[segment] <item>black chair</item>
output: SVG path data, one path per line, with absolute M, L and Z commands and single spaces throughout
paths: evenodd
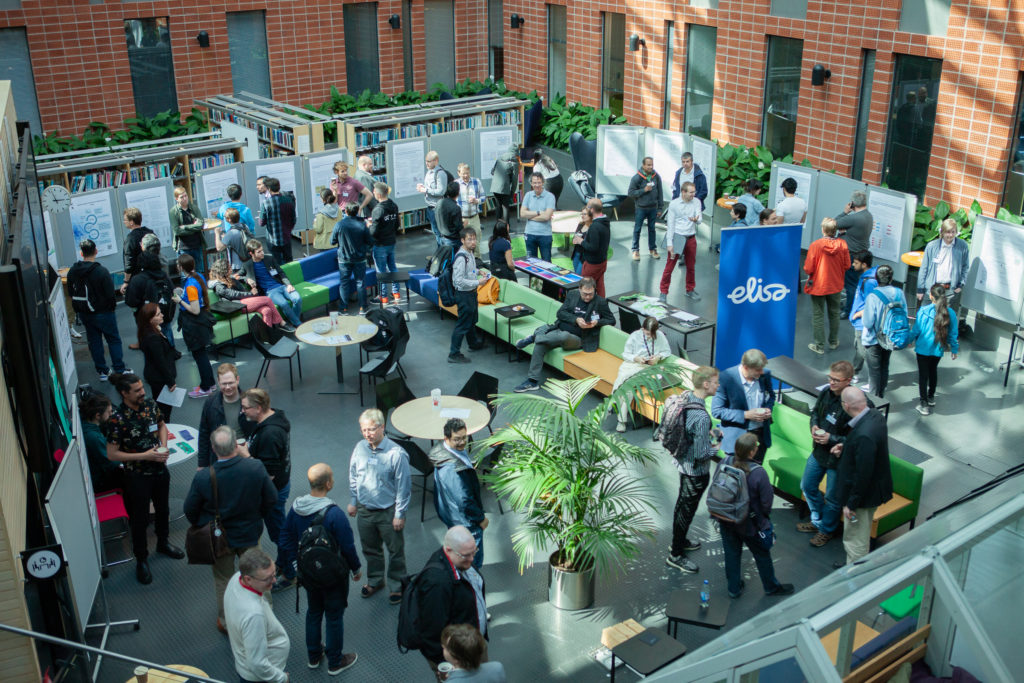
M 456 395 L 484 403 L 489 410 L 490 416 L 487 426 L 488 430 L 493 434 L 491 425 L 497 410 L 492 404 L 491 400 L 492 396 L 498 393 L 499 379 L 476 370 Z
M 285 359 L 289 361 L 289 372 L 290 386 L 293 392 L 294 388 L 291 358 L 296 356 L 298 365 L 300 379 L 302 378 L 301 359 L 297 342 L 293 339 L 287 337 L 280 330 L 269 328 L 260 315 L 254 315 L 248 321 L 249 330 L 255 347 L 264 358 L 254 386 L 257 388 L 262 377 L 266 376 L 272 360 Z
M 372 353 L 387 352 L 392 336 L 404 334 L 408 335 L 408 327 L 402 310 L 396 306 L 389 306 L 381 309 L 370 309 L 365 317 L 379 328 L 378 333 L 370 339 L 360 343 L 360 363 L 364 362 L 363 357 L 369 360 Z
M 396 370 L 402 378 L 406 377 L 401 367 L 399 361 L 404 354 L 409 340 L 408 327 L 405 333 L 392 338 L 387 355 L 370 358 L 359 370 L 359 385 L 360 405 L 363 405 L 363 394 L 362 379 L 365 375 L 375 387 L 378 379 L 383 379 Z
M 641 328 L 641 323 L 639 319 L 639 315 L 620 307 L 619 312 L 619 321 L 621 330 L 628 334 Z
M 375 386 L 376 402 L 376 407 L 383 413 L 386 425 L 388 416 L 391 410 L 407 402 L 415 399 L 416 397 L 407 386 L 402 376 L 379 383 Z M 403 435 L 396 435 L 389 432 L 388 436 L 392 438 L 408 438 Z
M 491 449 L 481 461 L 479 467 L 482 474 L 486 475 L 490 474 L 493 469 L 494 463 L 500 459 L 500 455 L 505 443 L 499 443 Z M 496 493 L 495 497 L 499 508 L 499 513 L 503 515 L 504 511 L 500 498 Z
M 587 171 L 581 170 L 576 170 L 569 175 L 568 184 L 582 203 L 586 204 L 591 198 L 598 197 L 601 199 L 604 209 L 611 209 L 617 221 L 618 219 L 617 208 L 626 197 L 623 195 L 602 194 L 598 195 L 594 189 L 593 178 Z
M 413 440 L 391 437 L 393 441 L 408 453 L 411 468 L 410 472 L 412 483 L 422 489 L 421 508 L 421 523 L 425 517 L 425 501 L 428 490 L 427 482 L 434 472 L 434 467 L 427 454 Z M 421 484 L 414 481 L 418 477 L 422 477 Z

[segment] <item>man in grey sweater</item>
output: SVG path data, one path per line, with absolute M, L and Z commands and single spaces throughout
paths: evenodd
M 870 236 L 873 229 L 873 218 L 870 212 L 866 209 L 867 197 L 865 192 L 858 190 L 852 193 L 850 201 L 835 218 L 838 236 L 846 242 L 850 255 L 870 250 Z M 845 303 L 842 309 L 841 315 L 842 319 L 848 319 L 861 273 L 851 266 L 845 273 L 844 280 Z
M 473 228 L 465 226 L 460 233 L 461 248 L 453 255 L 452 276 L 455 289 L 457 310 L 457 321 L 451 337 L 450 353 L 448 357 L 448 363 L 469 363 L 470 359 L 461 353 L 462 342 L 465 337 L 471 351 L 484 347 L 484 342 L 479 337 L 476 330 L 478 315 L 477 287 L 489 278 L 490 274 L 482 274 L 478 271 L 473 253 L 477 243 L 477 235 Z
M 632 247 L 633 260 L 639 260 L 639 238 L 645 220 L 648 226 L 648 246 L 651 257 L 657 259 L 659 255 L 655 245 L 656 232 L 655 225 L 656 218 L 660 214 L 663 201 L 661 176 L 654 170 L 654 164 L 653 157 L 643 157 L 641 169 L 631 178 L 627 192 L 628 196 L 634 200 L 635 214 Z

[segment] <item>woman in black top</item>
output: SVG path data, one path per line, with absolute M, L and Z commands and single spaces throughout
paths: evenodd
M 517 281 L 511 249 L 509 229 L 507 221 L 499 218 L 495 223 L 488 247 L 489 251 L 490 267 L 493 275 L 499 278 L 513 281 Z
M 151 396 L 156 400 L 164 387 L 171 391 L 176 390 L 176 380 L 175 351 L 162 331 L 163 316 L 157 303 L 145 303 L 136 313 L 137 332 L 139 346 L 144 355 L 145 361 L 143 376 L 150 388 Z M 169 423 L 173 406 L 158 402 L 164 421 Z

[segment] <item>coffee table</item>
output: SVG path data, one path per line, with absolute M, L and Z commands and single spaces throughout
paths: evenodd
M 671 637 L 663 630 L 649 628 L 611 649 L 611 680 L 615 681 L 615 658 L 621 659 L 625 665 L 642 677 L 645 677 L 664 667 L 686 654 L 686 647 Z
M 528 275 L 542 280 L 542 293 L 558 300 L 564 300 L 566 292 L 578 288 L 582 277 L 569 270 L 534 257 L 528 257 L 524 259 L 518 259 L 514 261 L 515 269 Z
M 178 467 L 196 457 L 198 448 L 198 428 L 178 423 L 167 423 L 168 438 L 167 445 L 169 453 L 166 463 L 172 484 L 178 492 L 189 487 L 194 476 L 194 470 Z M 170 518 L 170 522 L 183 518 L 183 498 L 174 497 L 169 504 L 170 509 L 180 512 L 174 517 Z M 185 476 L 175 476 L 175 472 L 185 471 Z
M 490 412 L 484 404 L 473 399 L 458 396 L 442 395 L 440 401 L 440 410 L 434 410 L 430 396 L 422 397 L 406 402 L 393 410 L 390 417 L 393 429 L 410 437 L 436 441 L 444 438 L 443 429 L 445 424 L 450 417 L 461 417 L 466 424 L 468 436 L 486 427 L 490 420 Z
M 344 384 L 342 349 L 346 346 L 358 344 L 375 336 L 378 330 L 376 325 L 363 316 L 353 315 L 340 315 L 337 320 L 337 324 L 323 335 L 313 331 L 313 327 L 318 323 L 324 323 L 330 325 L 330 315 L 303 322 L 296 330 L 295 335 L 298 340 L 314 346 L 329 347 L 335 348 L 336 358 L 336 371 L 338 384 Z M 319 394 L 354 394 L 358 392 L 332 391 L 319 391 Z
M 674 637 L 678 634 L 678 624 L 683 623 L 715 629 L 720 629 L 725 625 L 731 603 L 722 596 L 713 595 L 708 607 L 704 608 L 700 605 L 698 595 L 690 591 L 676 590 L 670 596 L 666 610 L 669 624 L 668 632 Z
M 507 329 L 508 359 L 511 363 L 513 359 L 513 346 L 511 340 L 511 329 L 513 321 L 531 315 L 536 311 L 532 308 L 524 304 L 516 304 L 494 308 L 495 352 L 496 356 L 499 351 L 498 341 L 499 342 L 497 318 L 500 315 L 508 320 Z
M 607 302 L 630 311 L 640 316 L 651 314 L 656 315 L 661 326 L 679 333 L 683 336 L 683 352 L 688 349 L 688 335 L 705 331 L 710 331 L 711 337 L 709 355 L 709 365 L 714 365 L 714 359 L 716 336 L 716 323 L 688 313 L 677 307 L 665 302 L 659 302 L 655 299 L 638 290 L 633 290 L 607 298 Z M 633 298 L 639 296 L 643 298 Z

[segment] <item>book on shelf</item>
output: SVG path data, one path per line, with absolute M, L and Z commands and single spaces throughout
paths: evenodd
M 417 209 L 415 210 L 400 213 L 401 219 L 401 223 L 400 227 L 404 229 L 428 224 L 428 221 L 425 209 Z
M 378 147 L 383 146 L 387 141 L 398 138 L 397 137 L 395 128 L 389 127 L 375 130 L 365 131 L 356 131 L 355 135 L 356 147 Z
M 189 159 L 190 172 L 193 173 L 197 171 L 207 169 L 226 164 L 234 163 L 235 159 L 235 155 L 230 152 L 212 154 L 200 157 L 194 157 Z
M 487 113 L 484 116 L 484 126 L 510 125 L 514 125 L 518 126 L 521 122 L 520 109 L 516 108 L 511 110 Z
M 443 131 L 446 132 L 471 129 L 475 128 L 478 120 L 478 116 L 468 116 L 466 117 L 447 119 L 443 125 Z
M 433 126 L 430 124 L 412 124 L 408 125 L 402 126 L 400 130 L 400 136 L 402 139 L 415 137 L 419 137 L 427 135 L 433 130 Z

